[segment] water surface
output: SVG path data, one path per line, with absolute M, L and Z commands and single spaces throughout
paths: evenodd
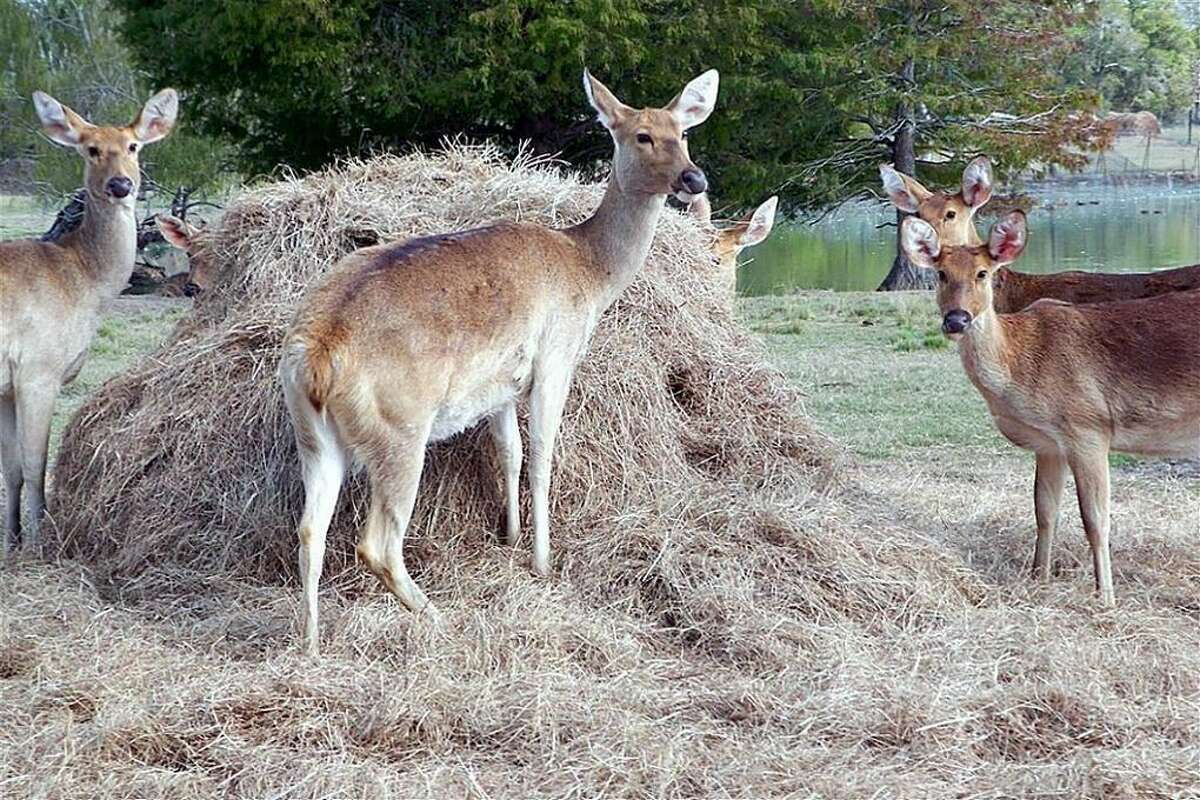
M 1043 273 L 1072 269 L 1118 272 L 1139 271 L 1200 263 L 1200 187 L 1169 191 L 1161 187 L 1121 188 L 1099 185 L 1078 185 L 1030 191 L 1040 202 L 1029 214 L 1030 235 L 1027 249 L 1016 267 L 1023 271 Z M 745 265 L 739 272 L 739 291 L 748 295 L 778 294 L 800 289 L 874 290 L 889 270 L 896 246 L 895 226 L 879 227 L 895 220 L 891 206 L 877 203 L 848 205 L 818 223 L 789 223 L 778 226 L 766 242 L 742 254 Z M 985 218 L 976 225 L 983 236 L 993 220 Z

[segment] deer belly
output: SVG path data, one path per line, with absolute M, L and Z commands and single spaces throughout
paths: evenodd
M 467 385 L 452 386 L 445 400 L 436 411 L 431 426 L 430 441 L 442 441 L 470 428 L 515 400 L 522 398 L 528 390 L 532 368 L 531 359 L 519 355 L 511 358 L 502 359 L 498 369 L 492 370 L 485 380 L 472 381 Z
M 1182 458 L 1200 458 L 1200 418 L 1177 420 L 1152 426 L 1133 426 L 1118 428 L 1114 433 L 1111 445 L 1112 450 L 1139 455 Z

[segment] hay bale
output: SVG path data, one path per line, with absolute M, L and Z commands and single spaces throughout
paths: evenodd
M 645 271 L 602 320 L 574 382 L 561 431 L 552 486 L 552 548 L 560 573 L 590 605 L 630 596 L 640 617 L 726 651 L 762 659 L 783 640 L 756 642 L 752 632 L 773 625 L 770 614 L 748 618 L 756 602 L 813 617 L 842 616 L 878 623 L 966 602 L 972 591 L 962 569 L 921 545 L 908 555 L 881 562 L 869 532 L 847 535 L 828 514 L 821 496 L 838 475 L 839 451 L 801 414 L 800 398 L 732 319 L 709 262 L 706 234 L 692 218 L 671 211 L 663 214 Z M 64 553 L 96 563 L 117 583 L 161 566 L 272 583 L 295 578 L 295 524 L 303 503 L 293 436 L 275 376 L 280 343 L 299 297 L 338 259 L 358 246 L 512 219 L 564 226 L 588 216 L 602 191 L 561 172 L 551 163 L 522 157 L 508 164 L 489 148 L 451 146 L 443 152 L 357 161 L 251 190 L 229 209 L 209 244 L 222 265 L 220 279 L 163 349 L 98 392 L 76 414 L 65 433 L 56 473 L 54 507 Z M 486 432 L 478 429 L 435 447 L 428 459 L 408 540 L 410 569 L 439 606 L 451 610 L 461 601 L 463 576 L 510 552 L 492 545 L 504 516 L 498 477 Z M 326 574 L 351 587 L 363 571 L 349 569 L 365 508 L 365 480 L 351 478 L 330 532 Z

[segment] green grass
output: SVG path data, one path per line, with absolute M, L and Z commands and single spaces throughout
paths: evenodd
M 938 328 L 937 312 L 930 297 L 923 293 L 848 293 L 814 292 L 781 297 L 746 298 L 738 303 L 739 318 L 763 340 L 772 359 L 794 384 L 806 392 L 805 408 L 821 428 L 865 460 L 888 460 L 935 448 L 950 454 L 968 450 L 989 456 L 1012 456 L 1020 454 L 996 432 L 983 401 L 963 373 L 955 348 L 949 348 Z
M 0 240 L 41 235 L 49 228 L 55 218 L 55 213 L 47 210 L 34 197 L 23 195 L 14 195 L 0 194 Z

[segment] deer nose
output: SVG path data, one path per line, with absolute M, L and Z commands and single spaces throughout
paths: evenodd
M 690 168 L 682 172 L 680 176 L 680 180 L 687 192 L 691 194 L 700 194 L 707 191 L 707 182 L 706 177 L 703 172 L 698 169 Z
M 196 283 L 189 281 L 183 286 L 183 292 L 186 297 L 196 297 L 201 291 L 201 287 Z
M 964 332 L 969 325 L 972 319 L 971 315 L 967 311 L 960 309 L 953 309 L 946 313 L 943 318 L 942 329 L 945 334 L 960 334 Z
M 133 183 L 128 177 L 118 176 L 109 179 L 107 183 L 107 190 L 109 194 L 118 199 L 127 197 L 133 191 Z

